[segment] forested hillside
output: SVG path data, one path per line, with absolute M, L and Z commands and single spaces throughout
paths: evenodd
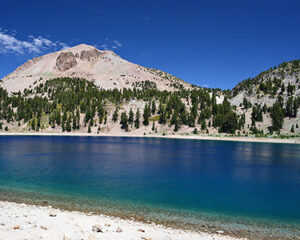
M 281 134 L 295 136 L 300 133 L 299 124 L 299 108 L 300 104 L 299 73 L 300 65 L 298 60 L 287 63 L 284 63 L 263 73 L 252 79 L 245 80 L 239 84 L 231 91 L 222 91 L 218 89 L 209 89 L 193 86 L 189 88 L 179 88 L 175 90 L 159 90 L 154 82 L 148 81 L 140 81 L 130 88 L 115 89 L 103 89 L 96 85 L 93 81 L 80 78 L 63 77 L 46 80 L 40 79 L 21 92 L 8 92 L 4 88 L 0 88 L 0 131 L 17 132 L 81 132 L 97 134 L 161 135 L 172 134 L 210 134 L 214 135 L 222 133 L 227 134 L 264 136 Z
M 254 78 L 250 78 L 243 81 L 233 88 L 230 94 L 231 98 L 230 101 L 233 105 L 237 106 L 237 110 L 246 114 L 249 123 L 253 132 L 262 132 L 266 133 L 279 132 L 277 133 L 283 132 L 287 134 L 299 133 L 299 117 L 300 95 L 300 60 L 294 60 L 290 62 L 285 62 L 268 70 L 263 72 Z

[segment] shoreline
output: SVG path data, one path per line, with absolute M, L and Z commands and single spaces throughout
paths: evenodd
M 128 227 L 139 226 L 137 227 L 150 230 L 146 232 L 153 232 L 153 235 L 145 238 L 136 237 L 130 238 L 123 237 L 119 234 L 120 238 L 112 238 L 115 239 L 126 239 L 130 240 L 135 239 L 152 240 L 159 239 L 164 240 L 195 239 L 202 240 L 206 239 L 215 240 L 246 240 L 244 239 L 254 240 L 265 239 L 263 240 L 286 239 L 292 239 L 300 233 L 298 227 L 294 228 L 291 224 L 284 225 L 272 226 L 265 222 L 245 222 L 243 223 L 239 221 L 233 224 L 237 224 L 233 229 L 227 225 L 228 222 L 224 219 L 219 222 L 213 222 L 204 220 L 203 225 L 195 226 L 191 223 L 182 225 L 175 222 L 171 219 L 166 221 L 158 218 L 148 219 L 138 215 L 115 213 L 106 211 L 91 209 L 83 209 L 75 205 L 67 205 L 46 200 L 47 198 L 37 200 L 38 198 L 32 201 L 28 199 L 0 197 L 0 202 L 0 240 L 3 232 L 1 230 L 6 229 L 8 234 L 10 234 L 14 233 L 12 226 L 4 228 L 2 224 L 6 213 L 13 218 L 17 218 L 21 215 L 19 207 L 23 208 L 25 205 L 28 210 L 37 209 L 46 209 L 48 212 L 52 210 L 68 214 L 73 219 L 75 214 L 93 219 L 100 218 L 96 223 L 105 226 L 104 222 L 115 221 L 118 223 L 123 222 L 119 225 L 124 231 Z M 102 239 L 111 239 L 111 235 L 107 238 L 103 238 L 101 234 L 99 238 L 72 238 L 68 239 L 58 238 L 49 238 L 49 240 L 57 239 L 70 240 L 85 239 L 89 240 Z M 3 205 L 13 205 L 14 212 L 3 211 Z M 60 231 L 66 226 L 58 225 L 56 231 Z M 13 238 L 13 235 L 8 235 L 6 239 L 25 239 L 23 238 Z M 39 220 L 39 213 L 34 211 L 34 215 Z M 33 240 L 42 238 L 31 238 Z M 167 231 L 168 235 L 164 235 Z M 47 224 L 46 222 L 43 226 Z
M 127 240 L 136 239 L 153 240 L 157 239 L 166 240 L 194 239 L 203 240 L 208 239 L 213 240 L 230 240 L 247 239 L 233 237 L 226 235 L 221 231 L 214 233 L 209 233 L 170 228 L 159 224 L 147 223 L 100 214 L 84 213 L 85 212 L 64 210 L 47 206 L 34 205 L 4 201 L 0 200 L 0 207 L 1 218 L 0 225 L 0 239 L 46 239 L 52 240 L 59 239 L 65 240 L 82 239 L 94 240 L 99 239 L 103 240 L 107 239 L 122 239 Z
M 133 135 L 127 134 L 129 135 L 111 134 L 97 134 L 78 132 L 65 133 L 49 132 L 0 132 L 0 136 L 66 136 L 97 137 L 124 137 L 147 138 L 156 138 L 175 139 L 198 140 L 224 141 L 248 142 L 265 143 L 270 143 L 293 144 L 300 144 L 300 139 L 298 138 L 285 139 L 275 138 L 266 138 L 248 137 L 240 136 L 242 137 L 234 136 L 227 136 L 225 135 L 221 136 L 217 136 L 195 135 L 194 136 L 188 135 Z

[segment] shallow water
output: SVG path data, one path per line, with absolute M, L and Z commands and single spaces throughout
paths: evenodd
M 9 200 L 39 202 L 47 200 L 51 204 L 82 210 L 102 212 L 110 214 L 133 217 L 147 221 L 153 221 L 200 230 L 213 230 L 221 229 L 233 235 L 260 236 L 293 238 L 299 235 L 300 229 L 300 146 L 291 144 L 251 143 L 241 142 L 211 141 L 147 138 L 91 137 L 0 136 L 0 198 Z

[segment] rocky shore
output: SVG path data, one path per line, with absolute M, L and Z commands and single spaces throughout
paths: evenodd
M 94 215 L 73 211 L 73 212 L 56 209 L 51 207 L 47 207 L 14 203 L 10 202 L 0 201 L 0 240 L 34 240 L 38 239 L 61 240 L 111 240 L 115 239 L 130 240 L 197 240 L 224 240 L 237 239 L 232 237 L 224 236 L 222 231 L 215 234 L 200 233 L 168 228 L 153 224 L 148 224 L 100 215 Z

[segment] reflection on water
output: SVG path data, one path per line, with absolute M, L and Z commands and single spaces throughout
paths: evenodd
M 42 195 L 56 203 L 67 203 L 80 208 L 87 208 L 103 212 L 110 210 L 116 213 L 130 215 L 167 221 L 172 219 L 185 225 L 194 224 L 197 229 L 209 222 L 211 226 L 222 223 L 222 227 L 227 226 L 227 230 L 233 231 L 232 226 L 242 228 L 241 221 L 249 227 L 251 222 L 264 221 L 264 226 L 271 222 L 276 222 L 277 229 L 289 229 L 289 233 L 298 228 L 300 221 L 300 149 L 299 145 L 186 140 L 166 139 L 102 137 L 25 137 L 1 136 L 0 141 L 0 188 L 7 198 L 24 197 L 37 199 Z M 70 197 L 72 201 L 65 199 Z

